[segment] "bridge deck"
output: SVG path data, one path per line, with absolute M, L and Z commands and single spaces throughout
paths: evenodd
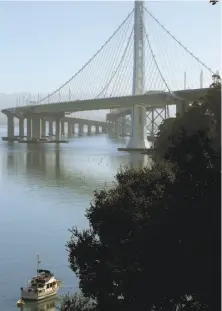
M 38 105 L 18 107 L 10 108 L 1 110 L 3 113 L 7 113 L 7 111 L 13 113 L 42 113 L 46 112 L 50 113 L 57 112 L 71 112 L 91 110 L 129 108 L 136 104 L 142 104 L 148 107 L 150 106 L 155 107 L 165 106 L 166 104 L 171 105 L 175 105 L 177 100 L 188 100 L 192 101 L 197 99 L 204 95 L 208 89 L 195 89 L 191 90 L 184 90 L 176 91 L 172 93 L 166 92 L 165 94 L 164 92 L 152 94 L 147 94 L 135 96 L 129 96 L 109 98 L 88 100 L 76 101 Z

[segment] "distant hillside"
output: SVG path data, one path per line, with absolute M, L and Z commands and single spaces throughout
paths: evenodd
M 5 108 L 15 107 L 16 106 L 18 102 L 18 98 L 20 98 L 21 102 L 21 106 L 22 105 L 22 101 L 24 96 L 24 102 L 26 98 L 28 98 L 29 93 L 20 93 L 8 94 L 0 93 L 0 110 L 4 109 Z M 3 125 L 7 123 L 7 119 L 5 115 L 1 113 L 0 114 L 0 124 Z
M 9 107 L 15 107 L 18 102 L 18 99 L 20 99 L 20 105 L 22 105 L 22 100 L 25 104 L 27 97 L 28 99 L 29 94 L 27 93 L 20 93 L 8 94 L 0 93 L 0 109 L 1 109 Z M 23 98 L 24 96 L 24 100 Z

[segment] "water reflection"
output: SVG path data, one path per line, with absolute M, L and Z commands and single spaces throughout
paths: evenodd
M 142 169 L 147 166 L 150 166 L 152 162 L 151 158 L 147 155 L 138 154 L 138 152 L 134 152 L 129 154 L 129 162 L 132 166 L 134 168 L 140 170 L 138 169 Z
M 88 222 L 85 216 L 85 211 L 93 197 L 93 190 L 113 186 L 114 177 L 120 166 L 131 165 L 138 169 L 150 164 L 149 157 L 135 153 L 118 152 L 116 148 L 125 146 L 125 141 L 116 139 L 111 140 L 107 136 L 100 135 L 93 137 L 86 137 L 76 138 L 68 144 L 58 145 L 49 144 L 29 145 L 14 143 L 15 144 L 0 143 L 0 186 L 1 204 L 0 233 L 2 237 L 0 257 L 0 310 L 17 311 L 16 302 L 18 298 L 18 291 L 26 276 L 32 275 L 33 269 L 32 259 L 38 253 L 44 258 L 44 262 L 48 263 L 53 271 L 57 271 L 59 276 L 66 284 L 61 290 L 61 294 L 76 291 L 78 282 L 75 276 L 69 269 L 65 244 L 70 237 L 69 228 L 76 226 L 81 229 L 88 227 Z M 32 311 L 48 307 L 40 305 L 32 306 Z M 27 304 L 23 310 L 29 310 Z
M 59 186 L 85 191 L 97 186 L 99 181 L 103 181 L 108 187 L 108 183 L 112 181 L 116 171 L 121 167 L 128 166 L 132 166 L 137 169 L 141 169 L 151 164 L 151 159 L 146 155 L 142 155 L 136 152 L 132 153 L 105 154 L 105 153 L 95 154 L 97 153 L 87 154 L 84 149 L 83 151 L 72 149 L 67 150 L 57 146 L 51 150 L 46 144 L 37 145 L 31 144 L 33 145 L 27 145 L 25 149 L 18 151 L 15 144 L 14 151 L 11 146 L 7 154 L 7 172 L 23 176 L 24 179 L 28 180 L 32 179 L 38 180 L 40 184 L 43 183 L 48 186 Z
M 25 302 L 25 305 L 22 307 L 19 308 L 23 311 L 55 311 L 58 303 L 58 298 L 56 297 L 42 301 L 36 302 Z
M 73 185 L 81 187 L 84 183 L 81 175 L 78 171 L 74 171 L 70 172 L 61 161 L 61 157 L 60 150 L 48 150 L 45 148 L 31 148 L 30 146 L 23 152 L 16 152 L 16 148 L 13 152 L 8 152 L 7 157 L 7 172 L 12 173 L 18 176 L 20 174 L 21 176 L 24 171 L 23 178 L 28 179 L 33 178 L 41 183 L 42 182 L 50 183 L 60 185 Z

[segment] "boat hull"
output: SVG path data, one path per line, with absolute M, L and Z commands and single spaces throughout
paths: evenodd
M 58 290 L 58 289 L 55 290 L 42 293 L 28 292 L 21 290 L 21 299 L 24 300 L 37 301 L 45 299 L 49 297 L 55 296 L 57 294 Z

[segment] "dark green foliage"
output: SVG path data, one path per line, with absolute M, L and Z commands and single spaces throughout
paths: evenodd
M 170 144 L 171 146 L 171 137 L 176 119 L 174 118 L 170 118 L 165 120 L 159 125 L 159 126 L 155 143 L 154 144 L 158 154 L 161 158 L 165 153 L 166 151 L 169 147 Z
M 85 297 L 81 294 L 79 294 L 75 293 L 75 294 L 61 296 L 61 306 L 57 309 L 60 311 L 94 311 L 95 309 L 93 305 L 90 301 L 90 299 Z
M 157 139 L 155 146 L 159 155 L 164 158 L 170 147 L 174 145 L 175 139 L 180 139 L 180 132 L 185 132 L 188 137 L 200 131 L 205 135 L 211 140 L 211 145 L 213 149 L 218 151 L 220 149 L 221 139 L 221 78 L 217 75 L 213 75 L 213 82 L 211 85 L 209 90 L 205 96 L 192 104 L 192 108 L 182 116 L 178 116 L 177 118 L 171 118 L 163 121 L 159 128 Z
M 172 140 L 165 153 L 166 163 L 155 164 L 151 169 L 146 168 L 139 171 L 128 169 L 120 171 L 115 178 L 117 182 L 114 188 L 110 190 L 95 191 L 94 200 L 86 214 L 90 225 L 89 230 L 79 231 L 73 228 L 71 240 L 67 244 L 71 269 L 76 273 L 80 281 L 80 288 L 85 296 L 96 301 L 98 310 L 151 310 L 152 306 L 156 310 L 172 311 L 177 305 L 181 305 L 182 310 L 220 310 L 220 303 L 218 294 L 220 278 L 220 234 L 220 162 L 219 153 L 212 148 L 212 138 L 209 134 L 211 129 L 209 120 L 215 120 L 215 124 L 219 124 L 218 108 L 214 101 L 218 100 L 218 87 L 214 85 L 205 98 L 195 104 L 195 107 L 182 118 L 178 118 L 173 124 Z

